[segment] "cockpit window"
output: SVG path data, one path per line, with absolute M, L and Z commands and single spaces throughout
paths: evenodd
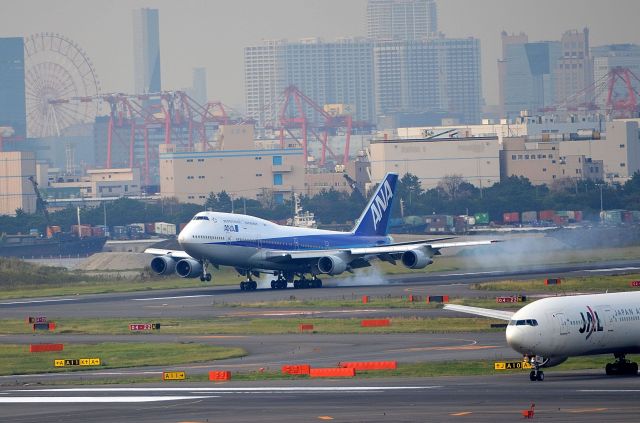
M 208 220 L 210 219 L 206 216 L 196 216 L 192 219 L 195 220 Z
M 538 326 L 538 323 L 536 319 L 524 319 L 522 320 L 510 320 L 509 325 L 512 326 Z

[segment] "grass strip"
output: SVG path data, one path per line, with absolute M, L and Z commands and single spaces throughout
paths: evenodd
M 577 292 L 611 292 L 628 291 L 638 289 L 630 286 L 631 281 L 640 280 L 640 274 L 634 273 L 635 274 L 577 277 L 561 278 L 561 285 L 545 285 L 543 278 L 535 280 L 527 280 L 521 281 L 511 280 L 495 282 L 488 282 L 473 284 L 471 288 L 486 291 L 510 291 L 519 293 L 534 292 L 539 292 L 563 294 Z
M 65 345 L 63 352 L 52 352 L 29 353 L 29 345 L 3 345 L 0 349 L 0 375 L 7 375 L 28 374 L 50 372 L 54 373 L 87 370 L 95 370 L 147 366 L 172 366 L 188 363 L 204 362 L 244 356 L 246 352 L 240 348 L 231 348 L 189 343 L 158 343 L 148 344 L 126 343 L 99 343 L 95 344 L 79 344 Z M 101 358 L 101 366 L 76 366 L 54 367 L 54 359 L 80 359 L 83 358 Z
M 393 318 L 389 327 L 361 327 L 361 319 L 352 318 L 344 319 L 312 318 L 308 317 L 276 319 L 258 318 L 254 319 L 232 318 L 186 319 L 162 318 L 158 319 L 118 318 L 92 319 L 56 319 L 50 316 L 56 323 L 55 333 L 66 334 L 101 335 L 122 335 L 129 334 L 134 338 L 140 332 L 130 332 L 128 325 L 132 323 L 161 323 L 160 331 L 150 331 L 145 333 L 158 334 L 171 334 L 186 336 L 290 334 L 300 333 L 299 323 L 314 324 L 314 333 L 329 334 L 441 333 L 470 332 L 489 331 L 491 323 L 502 322 L 485 318 Z M 32 334 L 32 330 L 23 320 L 13 319 L 2 319 L 0 323 L 0 334 L 10 335 L 15 334 Z M 38 332 L 33 339 L 37 339 Z
M 425 362 L 411 363 L 399 363 L 397 369 L 376 371 L 358 371 L 355 377 L 359 379 L 388 378 L 419 378 L 442 377 L 482 376 L 488 376 L 512 374 L 520 374 L 522 378 L 527 379 L 529 370 L 520 370 L 498 371 L 494 370 L 494 360 L 469 360 L 463 361 Z M 559 366 L 544 369 L 547 376 L 557 372 L 587 370 L 601 370 L 604 376 L 604 365 L 614 360 L 610 356 L 595 356 L 593 357 L 579 357 L 571 358 Z M 282 374 L 280 369 L 266 369 L 262 371 L 248 371 L 232 372 L 232 381 L 240 381 L 301 380 L 309 379 L 309 375 L 292 375 Z M 88 379 L 84 378 L 80 380 L 80 384 L 91 385 L 150 383 L 156 383 L 161 379 L 157 377 L 141 376 L 127 376 L 114 378 Z M 180 384 L 192 382 L 209 382 L 207 373 L 191 374 L 187 372 L 185 381 L 166 382 Z M 78 379 L 46 381 L 48 385 L 60 385 L 79 384 Z M 518 361 L 518 359 L 506 359 L 501 361 Z

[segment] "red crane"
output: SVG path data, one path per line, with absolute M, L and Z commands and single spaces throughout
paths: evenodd
M 309 132 L 322 144 L 320 166 L 324 165 L 326 161 L 326 152 L 330 154 L 333 159 L 346 165 L 349 159 L 350 138 L 354 128 L 371 128 L 372 126 L 365 122 L 354 122 L 352 116 L 347 114 L 334 116 L 330 114 L 295 86 L 291 85 L 284 90 L 278 118 L 280 143 L 283 149 L 285 144 L 285 131 L 300 144 L 304 151 L 305 166 L 309 156 L 308 152 Z M 341 158 L 336 155 L 329 146 L 328 141 L 329 131 L 344 127 L 346 136 L 344 150 Z M 314 126 L 305 113 L 305 106 L 317 113 L 322 120 L 322 124 Z M 301 140 L 292 133 L 292 129 L 299 130 Z

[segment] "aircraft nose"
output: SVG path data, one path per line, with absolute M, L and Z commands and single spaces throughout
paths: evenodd
M 520 352 L 525 353 L 528 348 L 527 341 L 527 337 L 523 329 L 515 326 L 508 326 L 506 332 L 506 340 L 510 347 L 516 351 Z

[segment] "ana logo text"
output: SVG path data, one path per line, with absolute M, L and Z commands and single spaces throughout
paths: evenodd
M 382 215 L 386 210 L 388 206 L 393 195 L 389 182 L 385 180 L 385 182 L 372 202 L 371 207 L 374 229 L 375 230 L 377 229 L 377 225 L 382 219 Z

